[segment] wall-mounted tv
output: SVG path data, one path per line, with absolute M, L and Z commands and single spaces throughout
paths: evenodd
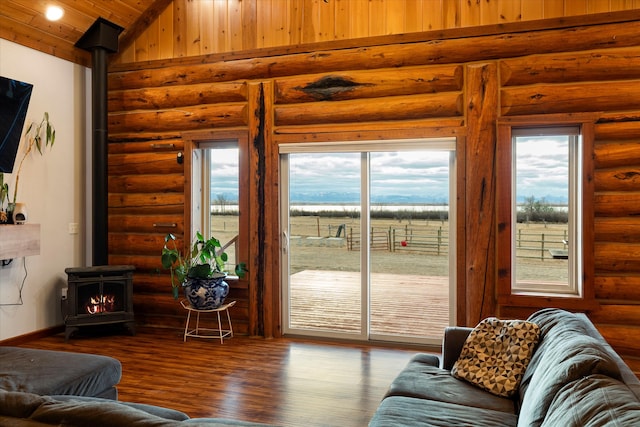
M 33 85 L 8 78 L 0 76 L 0 172 L 11 173 L 13 169 L 30 99 L 33 87 Z

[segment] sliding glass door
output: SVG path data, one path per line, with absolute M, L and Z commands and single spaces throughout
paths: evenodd
M 295 330 L 330 331 L 360 335 L 362 331 L 361 253 L 359 247 L 346 248 L 346 236 L 360 233 L 360 219 L 361 155 L 357 153 L 307 153 L 303 154 L 291 154 L 289 158 L 289 220 L 288 235 L 283 236 L 288 242 L 288 282 L 290 315 L 288 327 Z
M 452 171 L 455 165 L 454 140 L 434 140 L 331 144 L 325 145 L 294 144 L 281 147 L 281 211 L 283 263 L 283 319 L 285 334 L 419 342 L 439 342 L 443 330 L 453 316 L 451 298 L 453 238 L 453 209 L 451 205 Z

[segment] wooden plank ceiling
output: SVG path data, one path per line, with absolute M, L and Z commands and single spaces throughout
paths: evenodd
M 93 23 L 100 17 L 124 28 L 120 36 L 120 47 L 130 44 L 173 0 L 8 0 L 0 0 L 0 38 L 82 65 L 90 67 L 90 53 L 73 46 Z M 46 7 L 52 4 L 60 6 L 64 11 L 64 16 L 59 21 L 53 22 L 47 20 L 44 15 Z

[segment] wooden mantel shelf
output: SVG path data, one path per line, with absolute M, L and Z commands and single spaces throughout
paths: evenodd
M 4 224 L 0 226 L 0 260 L 11 259 L 40 254 L 40 224 L 24 224 L 18 225 Z

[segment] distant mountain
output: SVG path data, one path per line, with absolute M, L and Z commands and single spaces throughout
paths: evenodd
M 302 204 L 357 204 L 360 200 L 360 194 L 351 192 L 320 191 L 318 192 L 299 192 L 291 194 L 291 203 Z M 390 205 L 413 204 L 437 204 L 444 205 L 448 204 L 448 194 L 443 193 L 440 194 L 404 196 L 390 195 L 382 195 L 372 198 L 371 203 L 376 204 Z M 212 190 L 211 199 L 214 203 L 221 195 L 227 203 L 237 203 L 238 197 L 238 193 L 226 192 L 219 193 Z M 566 198 L 549 195 L 543 196 L 535 196 L 536 200 L 544 199 L 545 202 L 552 205 L 568 205 Z M 525 200 L 525 195 L 517 199 L 517 204 L 522 204 Z
M 291 193 L 291 203 L 307 203 L 326 204 L 357 203 L 360 201 L 360 193 L 330 192 L 318 192 L 316 193 Z M 419 196 L 421 195 L 409 196 L 383 195 L 372 197 L 371 203 L 382 204 L 414 204 L 418 203 L 433 204 L 448 204 L 448 198 L 447 193 L 442 195 L 437 195 Z

